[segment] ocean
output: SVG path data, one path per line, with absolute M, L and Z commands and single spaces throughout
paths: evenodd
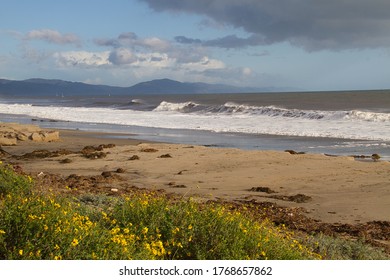
M 45 128 L 74 129 L 126 134 L 118 137 L 129 137 L 146 140 L 220 147 L 234 147 L 244 149 L 281 150 L 292 150 L 309 153 L 321 153 L 335 155 L 369 155 L 377 153 L 385 160 L 390 160 L 390 90 L 372 91 L 307 92 L 232 94 L 201 94 L 122 96 L 56 96 L 12 97 L 0 96 L 0 121 L 33 123 Z

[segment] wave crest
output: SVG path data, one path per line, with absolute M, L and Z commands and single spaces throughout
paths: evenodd
M 239 104 L 232 102 L 227 102 L 222 105 L 202 105 L 191 101 L 180 103 L 174 103 L 163 101 L 153 110 L 160 112 L 169 112 L 192 113 L 207 115 L 217 114 L 232 115 L 241 115 L 262 116 L 288 118 L 302 119 L 319 120 L 323 119 L 326 120 L 356 120 L 372 122 L 390 122 L 390 113 L 379 113 L 354 110 L 350 111 L 327 111 L 313 110 L 291 109 L 273 106 L 258 106 Z
M 174 103 L 163 101 L 152 111 L 161 112 L 165 111 L 167 112 L 171 111 L 176 112 L 188 113 L 190 112 L 200 104 L 198 104 L 196 103 L 191 101 L 182 103 Z
M 388 113 L 381 113 L 369 112 L 354 110 L 351 111 L 347 113 L 346 118 L 356 120 L 370 121 L 377 122 L 390 122 L 390 114 Z

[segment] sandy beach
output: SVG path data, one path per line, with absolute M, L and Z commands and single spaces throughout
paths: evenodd
M 3 155 L 3 159 L 21 167 L 24 172 L 34 175 L 54 174 L 61 178 L 68 179 L 70 185 L 86 192 L 94 190 L 88 185 L 80 183 L 85 176 L 101 176 L 112 179 L 103 184 L 95 185 L 96 191 L 120 193 L 134 187 L 152 189 L 207 200 L 221 200 L 241 202 L 271 202 L 281 206 L 296 208 L 303 208 L 308 217 L 327 223 L 340 223 L 355 224 L 373 221 L 390 221 L 390 163 L 383 161 L 358 161 L 351 157 L 335 157 L 316 154 L 291 154 L 287 152 L 265 151 L 247 151 L 235 149 L 160 143 L 151 143 L 131 139 L 131 135 L 119 138 L 112 134 L 62 130 L 60 134 L 60 140 L 51 142 L 20 141 L 17 146 L 5 146 L 1 148 L 10 155 Z M 91 149 L 82 149 L 87 146 L 95 146 Z

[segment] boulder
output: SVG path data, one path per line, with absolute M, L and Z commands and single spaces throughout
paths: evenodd
M 16 138 L 12 138 L 4 137 L 4 135 L 1 135 L 0 138 L 0 146 L 12 146 L 17 144 L 17 140 Z
M 43 141 L 43 137 L 39 132 L 35 132 L 33 133 L 29 136 L 29 138 L 30 140 L 38 142 L 42 142 Z
M 59 132 L 57 131 L 46 131 L 42 133 L 43 137 L 43 141 L 46 142 L 50 142 L 59 140 Z
M 0 145 L 16 145 L 18 141 L 27 141 L 48 142 L 55 141 L 59 140 L 59 131 L 51 131 L 43 130 L 39 127 L 34 125 L 26 125 L 14 123 L 0 123 Z

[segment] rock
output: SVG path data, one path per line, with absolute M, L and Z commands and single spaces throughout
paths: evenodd
M 98 159 L 105 158 L 107 155 L 107 153 L 101 152 L 95 152 L 91 153 L 83 153 L 83 155 L 85 158 L 92 159 Z
M 43 130 L 39 127 L 34 125 L 25 125 L 14 123 L 0 123 L 0 145 L 16 145 L 18 141 L 29 141 L 27 140 L 42 142 L 48 142 L 55 141 L 59 140 L 59 131 L 51 131 Z
M 86 146 L 85 146 L 81 151 L 82 154 L 88 154 L 98 151 L 102 151 L 103 149 L 103 147 Z
M 293 150 L 285 150 L 285 152 L 287 152 L 293 155 L 305 154 L 305 152 L 297 152 Z
M 376 154 L 372 154 L 371 158 L 375 161 L 377 161 L 381 158 L 380 155 Z
M 133 156 L 128 159 L 130 160 L 138 160 L 141 158 L 137 155 L 133 155 Z
M 122 168 L 119 168 L 115 171 L 118 173 L 123 173 L 126 171 Z
M 47 131 L 42 133 L 41 133 L 44 142 L 50 142 L 59 140 L 60 136 L 59 138 L 59 132 L 57 131 Z
M 289 200 L 297 203 L 303 203 L 311 200 L 312 198 L 309 196 L 302 194 L 297 194 L 295 195 L 291 196 L 290 195 Z
M 173 157 L 169 154 L 162 154 L 164 155 L 160 155 L 159 158 L 171 158 Z
M 141 149 L 141 152 L 145 152 L 150 153 L 158 152 L 158 150 L 153 148 L 145 148 Z
M 102 144 L 97 147 L 102 150 L 103 149 L 109 148 L 113 148 L 117 145 L 113 144 Z
M 58 161 L 63 164 L 70 163 L 72 162 L 72 160 L 68 158 L 65 158 L 65 159 Z
M 2 136 L 4 137 L 0 137 L 0 146 L 12 146 L 17 144 L 17 139 L 15 138 L 10 138 L 6 137 Z
M 33 133 L 29 136 L 29 138 L 30 140 L 38 142 L 42 142 L 43 141 L 43 137 L 39 132 L 35 132 Z
M 23 133 L 19 133 L 16 137 L 17 140 L 22 141 L 26 141 L 30 138 L 28 136 Z
M 178 184 L 180 185 L 171 185 L 171 188 L 189 188 L 187 186 L 183 184 Z
M 268 187 L 254 187 L 250 189 L 250 191 L 259 192 L 264 192 L 270 194 L 270 193 L 274 193 L 276 192 L 272 190 Z
M 112 176 L 112 172 L 108 171 L 105 171 L 100 174 L 105 178 L 111 177 Z

